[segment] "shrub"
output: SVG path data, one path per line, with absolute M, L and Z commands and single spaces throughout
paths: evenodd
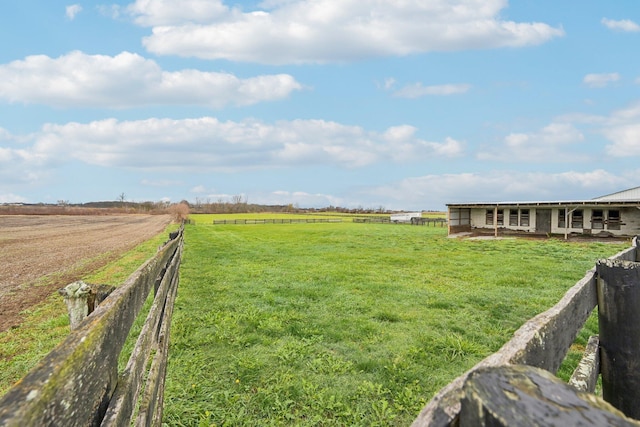
M 187 219 L 189 215 L 189 205 L 185 202 L 179 202 L 181 203 L 176 203 L 169 206 L 168 210 L 170 215 L 171 215 L 174 222 L 181 223 Z

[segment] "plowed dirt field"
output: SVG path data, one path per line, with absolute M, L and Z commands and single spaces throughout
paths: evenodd
M 20 324 L 22 311 L 37 304 L 59 289 L 88 273 L 103 266 L 128 250 L 162 232 L 170 222 L 170 217 L 166 215 L 78 215 L 68 216 L 46 215 L 0 215 L 0 332 Z M 46 276 L 48 280 L 41 280 Z

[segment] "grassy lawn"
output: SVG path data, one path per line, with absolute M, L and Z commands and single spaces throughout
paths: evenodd
M 436 391 L 489 354 L 497 351 L 523 322 L 553 305 L 600 258 L 608 257 L 629 246 L 597 243 L 568 243 L 558 240 L 459 240 L 446 238 L 446 228 L 372 224 L 199 225 L 212 223 L 195 215 L 197 226 L 187 226 L 180 287 L 172 324 L 170 358 L 165 396 L 164 423 L 174 426 L 269 425 L 409 425 Z

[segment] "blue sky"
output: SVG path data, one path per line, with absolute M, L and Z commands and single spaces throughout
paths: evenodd
M 0 50 L 0 202 L 115 201 L 122 193 L 131 201 L 229 201 L 238 194 L 251 203 L 424 210 L 439 210 L 453 202 L 586 199 L 640 185 L 640 2 L 581 0 L 276 0 L 254 1 L 193 0 L 143 0 L 106 3 L 21 0 L 3 3 L 0 25 L 3 46 Z

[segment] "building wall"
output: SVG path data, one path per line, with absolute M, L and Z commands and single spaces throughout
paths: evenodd
M 564 208 L 552 207 L 528 207 L 524 206 L 514 207 L 502 206 L 498 209 L 503 211 L 502 224 L 497 226 L 499 230 L 509 230 L 530 233 L 536 233 L 536 213 L 538 209 L 551 209 L 551 234 L 573 233 L 578 234 L 591 234 L 596 235 L 603 232 L 618 236 L 634 236 L 640 234 L 640 209 L 633 207 L 611 207 L 605 206 L 601 208 L 581 207 L 577 210 L 582 211 L 582 227 L 577 227 L 572 221 L 572 215 L 576 213 L 575 210 L 569 217 L 569 227 L 565 230 L 559 217 L 559 212 L 564 212 Z M 470 214 L 470 228 L 484 229 L 494 231 L 493 223 L 487 225 L 487 210 L 493 211 L 493 208 L 480 208 L 472 207 Z M 594 228 L 592 223 L 594 210 L 602 212 L 601 227 Z M 518 225 L 510 225 L 510 209 L 519 210 Z M 609 222 L 609 211 L 618 212 L 620 220 L 615 227 L 615 221 Z M 523 210 L 528 210 L 528 225 L 520 223 L 521 215 Z
M 569 226 L 567 230 L 569 233 L 590 234 L 596 235 L 603 232 L 621 236 L 631 236 L 640 234 L 640 210 L 634 207 L 607 207 L 595 208 L 581 208 L 583 215 L 583 222 L 582 227 L 577 227 L 572 224 L 571 216 L 573 213 L 569 215 Z M 552 233 L 557 234 L 565 234 L 565 227 L 560 224 L 559 212 L 564 212 L 564 209 L 554 208 L 552 214 Z M 596 222 L 601 225 L 594 224 L 594 211 L 600 211 L 602 214 L 602 219 Z M 610 216 L 613 212 L 617 212 L 619 217 L 619 221 L 613 221 Z

